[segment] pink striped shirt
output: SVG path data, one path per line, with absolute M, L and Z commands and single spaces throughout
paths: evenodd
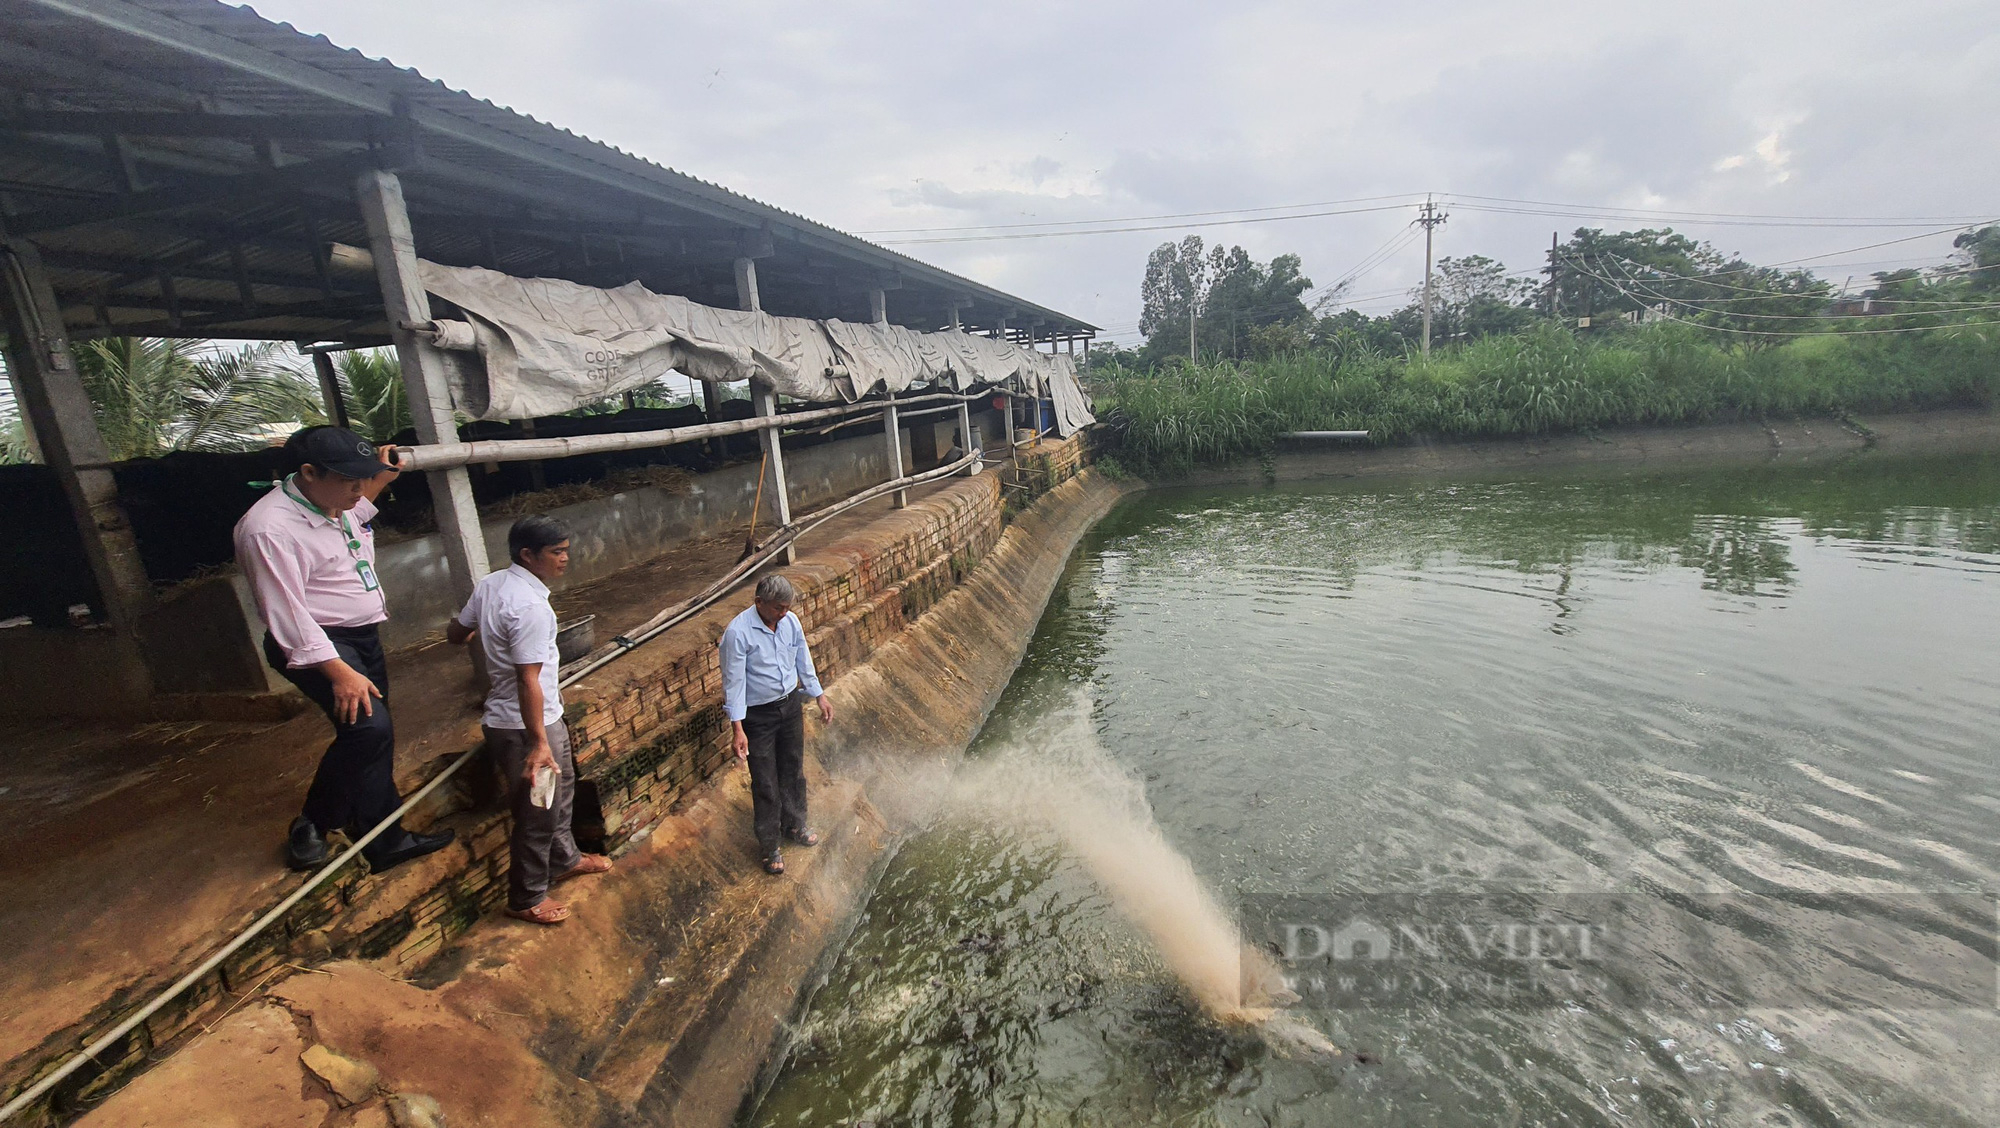
M 253 505 L 234 527 L 235 558 L 251 585 L 260 614 L 292 669 L 312 666 L 339 657 L 323 628 L 356 627 L 382 622 L 388 617 L 382 590 L 368 590 L 356 566 L 357 557 L 365 559 L 372 574 L 375 563 L 374 536 L 367 523 L 378 513 L 373 503 L 363 498 L 344 517 L 360 549 L 351 551 L 339 520 L 319 515 L 290 496 L 282 484 Z

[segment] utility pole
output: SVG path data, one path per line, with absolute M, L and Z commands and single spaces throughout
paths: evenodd
M 1546 313 L 1552 320 L 1560 316 L 1558 260 L 1559 262 L 1559 233 L 1552 232 L 1548 264 L 1545 273 L 1549 275 L 1548 294 L 1546 305 Z
M 1432 257 L 1434 228 L 1446 222 L 1448 214 L 1439 211 L 1428 196 L 1426 202 L 1421 206 L 1420 215 L 1417 221 L 1425 230 L 1425 272 L 1422 299 L 1422 328 L 1421 355 L 1427 360 L 1430 354 L 1433 298 Z

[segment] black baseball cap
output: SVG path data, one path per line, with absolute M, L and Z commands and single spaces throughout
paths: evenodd
M 357 432 L 337 426 L 316 426 L 303 429 L 293 434 L 287 441 L 284 448 L 288 460 L 302 465 L 309 463 L 323 470 L 351 478 L 368 478 L 389 470 L 391 466 L 380 460 L 375 445 Z

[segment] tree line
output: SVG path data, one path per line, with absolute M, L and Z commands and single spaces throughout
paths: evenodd
M 1483 254 L 1441 258 L 1435 267 L 1432 304 L 1433 342 L 1458 343 L 1522 332 L 1552 320 L 1574 329 L 1599 330 L 1630 322 L 1675 321 L 1698 325 L 1746 343 L 1772 343 L 1811 333 L 1882 327 L 1923 327 L 1990 314 L 2000 303 L 2000 224 L 1959 234 L 1949 260 L 1934 267 L 1876 272 L 1871 285 L 1851 297 L 1805 268 L 1758 265 L 1666 228 L 1613 232 L 1583 227 L 1552 248 L 1547 266 L 1522 274 Z M 1344 307 L 1352 281 L 1316 293 L 1299 255 L 1286 253 L 1260 264 L 1241 247 L 1206 246 L 1200 235 L 1159 245 L 1148 258 L 1141 284 L 1140 348 L 1093 347 L 1092 364 L 1148 369 L 1190 360 L 1253 360 L 1317 350 L 1397 355 L 1416 347 L 1422 333 L 1421 286 L 1410 290 L 1408 304 L 1379 317 Z

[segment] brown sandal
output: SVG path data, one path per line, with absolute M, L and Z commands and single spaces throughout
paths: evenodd
M 541 925 L 555 925 L 567 920 L 571 914 L 567 907 L 549 899 L 545 899 L 532 907 L 524 910 L 507 909 L 505 914 L 509 917 Z
M 568 870 L 554 879 L 554 883 L 559 883 L 574 877 L 606 873 L 613 868 L 613 862 L 608 856 L 599 854 L 583 854 L 577 863 Z

